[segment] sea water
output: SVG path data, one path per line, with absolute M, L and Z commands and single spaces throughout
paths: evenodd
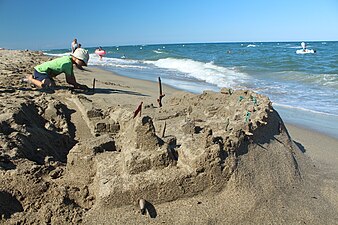
M 284 121 L 300 125 L 323 132 L 338 138 L 338 42 L 307 42 L 307 48 L 316 50 L 315 54 L 296 54 L 296 50 L 301 49 L 300 42 L 215 43 L 181 44 L 140 45 L 126 46 L 116 46 L 104 47 L 107 53 L 105 57 L 101 60 L 94 54 L 95 48 L 87 48 L 90 52 L 89 65 L 99 67 L 122 75 L 139 79 L 154 81 L 161 77 L 162 83 L 187 91 L 200 94 L 204 90 L 211 90 L 218 91 L 223 87 L 235 89 L 250 89 L 268 96 Z M 44 52 L 47 54 L 60 56 L 68 53 L 69 49 L 58 49 Z

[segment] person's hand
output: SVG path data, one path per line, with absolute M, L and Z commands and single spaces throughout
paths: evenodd
M 79 85 L 79 89 L 88 90 L 90 88 L 86 85 Z
M 89 87 L 85 85 L 77 84 L 73 86 L 75 87 L 73 88 L 77 89 L 81 89 L 85 90 L 89 89 Z

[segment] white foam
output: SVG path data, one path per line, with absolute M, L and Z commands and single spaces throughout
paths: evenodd
M 124 68 L 135 68 L 140 69 L 144 69 L 147 67 L 142 66 L 132 65 L 115 65 L 115 67 Z
M 249 75 L 236 71 L 236 68 L 227 68 L 215 65 L 211 62 L 207 63 L 196 61 L 188 59 L 163 58 L 165 59 L 160 59 L 156 61 L 145 61 L 144 63 L 152 64 L 159 68 L 163 68 L 182 73 L 186 76 L 195 78 L 220 87 L 227 87 L 238 88 L 243 86 L 243 83 L 249 79 Z
M 90 54 L 88 65 L 101 66 L 107 67 L 108 66 L 112 67 L 127 68 L 133 68 L 144 69 L 145 67 L 140 65 L 139 66 L 140 62 L 136 60 L 124 59 L 114 58 L 104 57 L 101 59 L 95 54 Z
M 211 85 L 207 85 L 203 82 L 204 83 L 196 83 L 182 80 L 168 79 L 162 77 L 162 82 L 177 89 L 179 89 L 187 91 L 194 93 L 199 94 L 206 90 L 212 90 L 216 92 L 219 91 L 219 88 L 215 86 Z
M 257 46 L 253 44 L 249 44 L 249 45 L 246 46 L 248 47 L 255 47 Z
M 61 53 L 57 54 L 49 53 L 43 53 L 44 55 L 51 56 L 61 57 L 64 56 L 68 56 L 72 53 L 70 52 L 66 52 L 68 53 Z
M 153 52 L 159 54 L 163 54 L 164 52 L 156 50 L 153 50 Z
M 312 49 L 298 49 L 300 50 L 296 50 L 296 54 L 313 54 L 316 52 Z

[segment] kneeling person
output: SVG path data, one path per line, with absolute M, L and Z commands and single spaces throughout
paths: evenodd
M 89 55 L 87 50 L 81 48 L 77 48 L 70 56 L 65 56 L 48 61 L 41 64 L 35 67 L 34 68 L 34 74 L 27 77 L 28 80 L 39 88 L 44 88 L 52 86 L 53 78 L 62 73 L 65 73 L 67 83 L 72 85 L 76 88 L 80 88 L 84 89 L 89 88 L 85 85 L 82 85 L 76 82 L 73 70 L 73 64 L 75 64 L 79 69 L 83 70 L 82 66 L 87 66 L 88 61 L 89 59 Z

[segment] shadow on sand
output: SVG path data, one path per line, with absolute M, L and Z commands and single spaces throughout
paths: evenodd
M 294 142 L 297 146 L 302 152 L 303 153 L 307 152 L 306 151 L 305 147 L 300 143 L 295 141 Z
M 140 96 L 150 96 L 138 92 L 121 90 L 120 89 L 102 88 L 95 88 L 94 92 L 92 89 L 76 89 L 71 87 L 63 86 L 58 86 L 49 89 L 45 89 L 25 88 L 18 88 L 18 90 L 25 91 L 37 91 L 52 94 L 60 90 L 69 90 L 73 92 L 73 93 L 80 94 L 90 95 L 99 94 L 124 94 Z M 14 91 L 9 91 L 12 92 Z

